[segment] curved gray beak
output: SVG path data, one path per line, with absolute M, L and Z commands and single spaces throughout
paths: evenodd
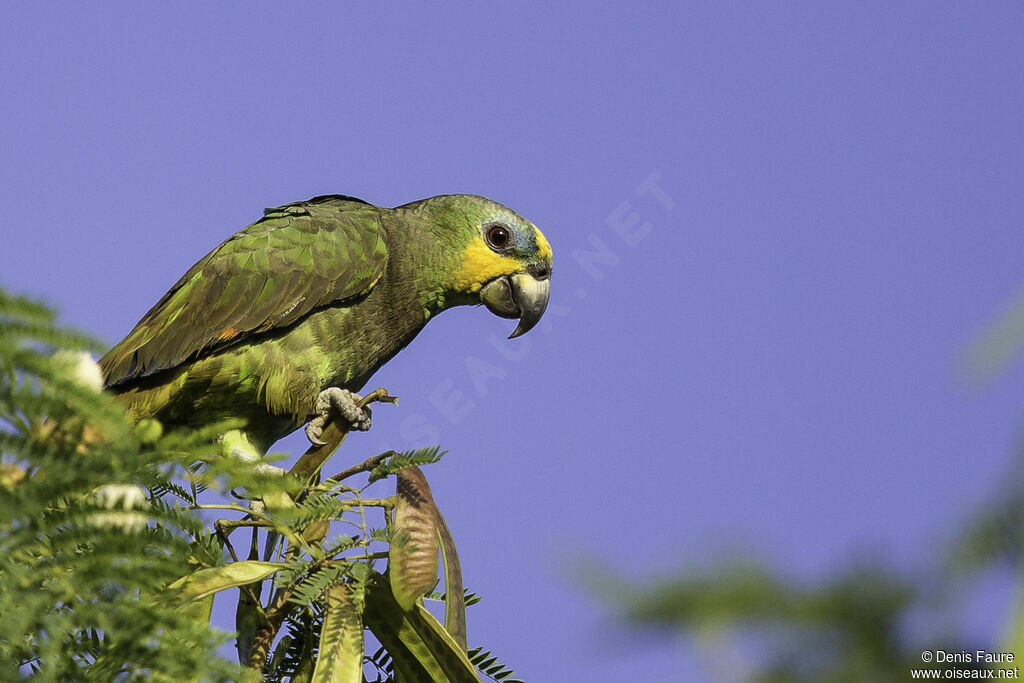
M 527 273 L 518 273 L 513 275 L 500 277 L 487 284 L 480 292 L 481 300 L 492 313 L 507 318 L 519 318 L 519 324 L 509 338 L 521 336 L 534 327 L 540 320 L 547 307 L 550 290 L 550 278 L 539 280 Z

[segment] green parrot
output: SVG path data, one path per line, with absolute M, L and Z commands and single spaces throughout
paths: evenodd
M 230 237 L 194 265 L 100 362 L 105 387 L 123 401 L 133 422 L 154 417 L 166 425 L 198 427 L 231 418 L 242 420 L 241 436 L 262 455 L 272 443 L 307 423 L 306 435 L 315 444 L 328 418 L 342 416 L 356 430 L 369 428 L 369 410 L 356 407 L 357 393 L 372 375 L 411 341 L 434 315 L 454 306 L 481 303 L 498 316 L 520 319 L 513 338 L 536 326 L 548 303 L 553 250 L 537 226 L 500 204 L 475 195 L 442 195 L 389 209 L 343 195 L 329 195 L 266 210 L 263 217 Z

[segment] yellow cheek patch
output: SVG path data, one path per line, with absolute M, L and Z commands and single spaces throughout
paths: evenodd
M 501 256 L 486 246 L 481 238 L 470 243 L 463 253 L 461 265 L 456 272 L 453 279 L 453 284 L 455 291 L 468 292 L 478 292 L 484 284 L 495 278 L 516 273 L 521 269 L 521 265 L 517 259 L 511 256 Z
M 540 258 L 549 264 L 552 262 L 553 255 L 551 247 L 546 238 L 540 230 L 534 226 L 536 241 L 538 249 L 538 254 Z

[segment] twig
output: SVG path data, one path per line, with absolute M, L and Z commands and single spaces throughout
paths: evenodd
M 263 668 L 271 647 L 292 607 L 289 601 L 293 591 L 288 586 L 281 586 L 272 595 L 264 612 L 265 619 L 253 635 L 252 648 L 244 666 L 258 671 Z M 325 442 L 323 446 L 311 445 L 288 472 L 304 481 L 315 481 L 327 460 L 341 445 L 349 431 L 330 420 L 319 437 Z M 286 529 L 280 529 L 271 519 L 266 519 L 290 541 L 285 554 L 285 564 L 295 560 L 302 551 L 313 554 L 311 549 L 300 536 L 296 537 Z M 331 481 L 337 482 L 358 473 L 371 470 L 388 457 L 395 454 L 393 450 L 371 458 L 332 477 Z M 363 501 L 358 498 L 351 505 L 360 507 L 361 527 L 367 537 L 364 508 L 368 506 L 389 509 L 395 504 L 389 499 L 378 499 Z M 398 398 L 390 395 L 384 388 L 378 388 L 356 403 L 360 409 L 373 402 L 384 402 L 397 404 Z M 376 554 L 367 552 L 358 559 L 374 559 Z M 222 506 L 226 509 L 249 512 L 238 506 Z M 297 492 L 292 497 L 299 501 L 303 492 Z M 321 563 L 326 559 L 321 557 L 314 562 Z
M 264 612 L 265 620 L 254 634 L 252 648 L 245 666 L 258 671 L 262 669 L 269 653 L 270 648 L 278 633 L 290 609 L 289 602 L 292 591 L 283 585 L 273 595 Z M 290 545 L 286 552 L 285 563 L 293 561 L 299 553 L 295 545 Z
M 202 505 L 193 506 L 193 509 L 210 509 L 231 510 L 245 513 L 257 521 L 263 522 L 263 524 L 246 526 L 265 526 L 269 527 L 289 540 L 292 545 L 300 547 L 305 551 L 312 554 L 312 549 L 298 536 L 292 533 L 291 529 L 277 522 L 271 518 L 250 508 L 245 508 L 239 505 L 227 504 L 204 504 Z
M 325 442 L 323 446 L 313 445 L 303 454 L 289 472 L 303 479 L 307 479 L 317 474 L 328 459 L 340 446 L 349 432 L 347 428 L 340 427 L 335 420 L 330 420 L 319 437 Z M 378 388 L 365 396 L 356 404 L 360 409 L 374 402 L 382 402 L 397 404 L 398 397 L 390 396 L 385 388 Z
M 399 454 L 393 450 L 388 451 L 371 457 L 367 459 L 362 463 L 351 467 L 340 472 L 328 478 L 326 481 L 340 482 L 356 474 L 374 470 L 383 460 Z
M 229 539 L 230 534 L 234 529 L 236 525 L 232 525 L 231 531 L 226 531 L 224 527 L 232 520 L 222 520 L 224 519 L 215 521 L 214 526 L 217 536 L 224 547 L 226 547 L 233 561 L 238 563 L 239 559 Z
M 359 507 L 377 507 L 387 509 L 392 509 L 395 505 L 395 496 L 386 498 L 374 499 L 369 498 L 365 499 L 360 498 L 349 501 L 338 501 L 342 506 L 353 509 Z
M 335 561 L 339 561 L 349 563 L 353 561 L 380 559 L 387 559 L 389 554 L 385 551 L 378 552 L 368 552 L 361 555 L 349 556 L 339 556 L 335 558 Z

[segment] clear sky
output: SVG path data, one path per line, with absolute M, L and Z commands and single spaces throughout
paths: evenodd
M 478 308 L 446 312 L 372 381 L 402 397 L 400 408 L 378 407 L 371 433 L 350 437 L 343 458 L 439 443 L 451 453 L 427 474 L 459 545 L 467 585 L 486 599 L 470 611 L 470 641 L 487 646 L 529 681 L 700 680 L 703 673 L 685 648 L 609 642 L 603 606 L 574 586 L 571 558 L 587 552 L 639 579 L 681 564 L 700 564 L 727 548 L 750 548 L 802 577 L 818 577 L 866 548 L 911 567 L 931 563 L 933 545 L 998 484 L 1019 438 L 1024 379 L 1021 362 L 984 385 L 965 380 L 961 357 L 973 338 L 1012 304 L 1024 285 L 1024 7 L 1018 3 L 586 3 L 447 3 L 442 7 L 372 7 L 373 3 L 38 3 L 6 4 L 0 23 L 0 286 L 50 301 L 65 321 L 115 343 L 194 261 L 268 207 L 325 193 L 347 193 L 388 207 L 438 193 L 477 192 L 509 205 L 543 228 L 555 251 L 552 303 L 544 325 L 519 340 L 503 341 L 513 325 Z M 1004 619 L 1005 585 L 970 611 L 977 638 L 994 639 Z

